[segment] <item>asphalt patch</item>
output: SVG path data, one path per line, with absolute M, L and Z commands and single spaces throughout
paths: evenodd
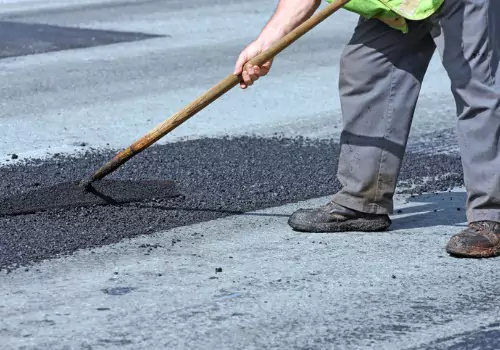
M 167 180 L 145 181 L 109 180 L 102 180 L 89 185 L 87 189 L 82 188 L 79 181 L 62 183 L 4 198 L 0 198 L 0 216 L 9 215 L 17 215 L 35 213 L 41 211 L 60 208 L 81 207 L 97 205 L 115 205 L 132 202 L 138 202 L 160 198 L 173 197 L 179 195 L 175 187 L 175 183 Z
M 180 195 L 176 197 L 112 206 L 96 206 L 63 210 L 59 209 L 33 214 L 0 218 L 0 269 L 10 269 L 63 254 L 69 254 L 77 250 L 96 247 L 117 242 L 123 239 L 245 212 L 328 195 L 337 191 L 341 187 L 335 177 L 340 145 L 333 141 L 321 140 L 240 137 L 234 138 L 193 140 L 154 146 L 130 160 L 108 178 L 136 181 L 166 179 L 174 180 Z M 16 164 L 0 167 L 0 196 L 11 196 L 43 186 L 49 186 L 78 180 L 95 170 L 116 154 L 117 150 L 93 152 L 89 151 L 78 156 L 70 157 L 59 156 L 46 160 L 23 160 Z M 458 155 L 423 155 L 416 153 L 407 153 L 400 176 L 400 182 L 406 189 L 413 185 L 413 191 L 426 192 L 446 190 L 451 187 L 463 185 L 461 161 Z
M 142 33 L 101 30 L 66 27 L 33 23 L 22 23 L 6 21 L 0 21 L 0 59 L 59 51 L 86 48 L 125 42 L 129 42 L 159 37 L 163 36 L 157 35 Z

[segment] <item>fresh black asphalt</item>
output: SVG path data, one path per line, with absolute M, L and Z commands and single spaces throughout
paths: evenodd
M 340 188 L 335 175 L 340 146 L 334 141 L 297 139 L 239 137 L 235 138 L 193 140 L 154 146 L 134 158 L 111 175 L 108 179 L 141 180 L 174 180 L 180 193 L 178 197 L 131 203 L 117 206 L 101 206 L 52 210 L 25 215 L 0 217 L 0 268 L 9 269 L 82 249 L 111 244 L 127 238 L 249 211 L 332 194 Z M 61 155 L 45 160 L 25 160 L 15 165 L 0 167 L 0 188 L 1 198 L 33 190 L 42 190 L 47 186 L 83 179 L 111 158 L 117 151 L 92 150 L 78 156 L 66 157 Z M 400 192 L 406 192 L 409 185 L 417 186 L 409 192 L 419 193 L 445 190 L 463 184 L 460 158 L 456 155 L 430 155 L 407 152 L 400 176 Z M 435 180 L 423 182 L 426 177 Z

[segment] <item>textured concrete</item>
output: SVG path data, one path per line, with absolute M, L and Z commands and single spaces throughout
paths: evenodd
M 0 61 L 1 120 L 0 141 L 0 156 L 15 153 L 21 156 L 70 151 L 83 142 L 89 147 L 124 147 L 176 112 L 232 72 L 235 60 L 241 49 L 255 37 L 274 9 L 275 3 L 266 1 L 221 0 L 214 2 L 184 1 L 143 1 L 68 10 L 35 11 L 31 14 L 3 14 L 3 19 L 15 21 L 108 30 L 128 31 L 165 35 L 165 38 L 72 51 L 61 52 Z M 337 86 L 339 59 L 343 45 L 348 40 L 357 17 L 343 10 L 328 19 L 285 51 L 278 57 L 271 74 L 247 91 L 234 89 L 167 136 L 161 142 L 177 141 L 181 138 L 248 134 L 271 135 L 275 132 L 290 136 L 338 137 L 341 125 Z M 412 142 L 421 134 L 454 126 L 454 106 L 447 82 L 443 84 L 444 72 L 436 56 L 426 77 L 412 135 Z
M 461 348 L 494 349 L 498 341 L 500 297 L 497 290 L 500 281 L 497 260 L 459 260 L 448 257 L 443 248 L 449 236 L 462 228 L 465 220 L 463 211 L 456 211 L 456 203 L 464 200 L 463 189 L 458 189 L 453 193 L 415 197 L 399 197 L 397 207 L 402 213 L 395 216 L 392 229 L 388 232 L 367 234 L 299 234 L 285 228 L 287 217 L 294 209 L 322 204 L 328 199 L 323 198 L 175 229 L 97 249 L 75 253 L 72 257 L 43 263 L 27 271 L 21 270 L 2 276 L 3 286 L 0 292 L 0 342 L 8 348 L 95 349 L 113 348 L 128 349 L 166 348 L 171 349 L 417 349 Z

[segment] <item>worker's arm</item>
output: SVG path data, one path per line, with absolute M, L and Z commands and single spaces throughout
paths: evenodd
M 321 0 L 280 0 L 276 10 L 272 17 L 264 27 L 257 39 L 246 47 L 240 54 L 235 66 L 234 75 L 242 74 L 243 80 L 240 85 L 242 89 L 252 85 L 260 76 L 266 75 L 271 67 L 272 60 L 260 66 L 244 67 L 245 63 L 260 53 L 268 48 L 276 41 L 286 35 L 314 14 L 321 3 Z

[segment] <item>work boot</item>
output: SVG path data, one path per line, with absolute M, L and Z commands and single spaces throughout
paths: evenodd
M 318 208 L 312 209 L 300 209 L 292 214 L 287 222 L 295 231 L 310 232 L 332 232 L 355 231 L 381 231 L 386 229 L 390 226 L 391 221 L 388 215 L 372 214 L 368 214 L 346 208 L 330 201 L 329 203 Z
M 446 247 L 446 251 L 453 256 L 467 258 L 487 258 L 500 255 L 500 223 L 491 221 L 481 221 L 470 223 L 467 228 L 452 237 Z

